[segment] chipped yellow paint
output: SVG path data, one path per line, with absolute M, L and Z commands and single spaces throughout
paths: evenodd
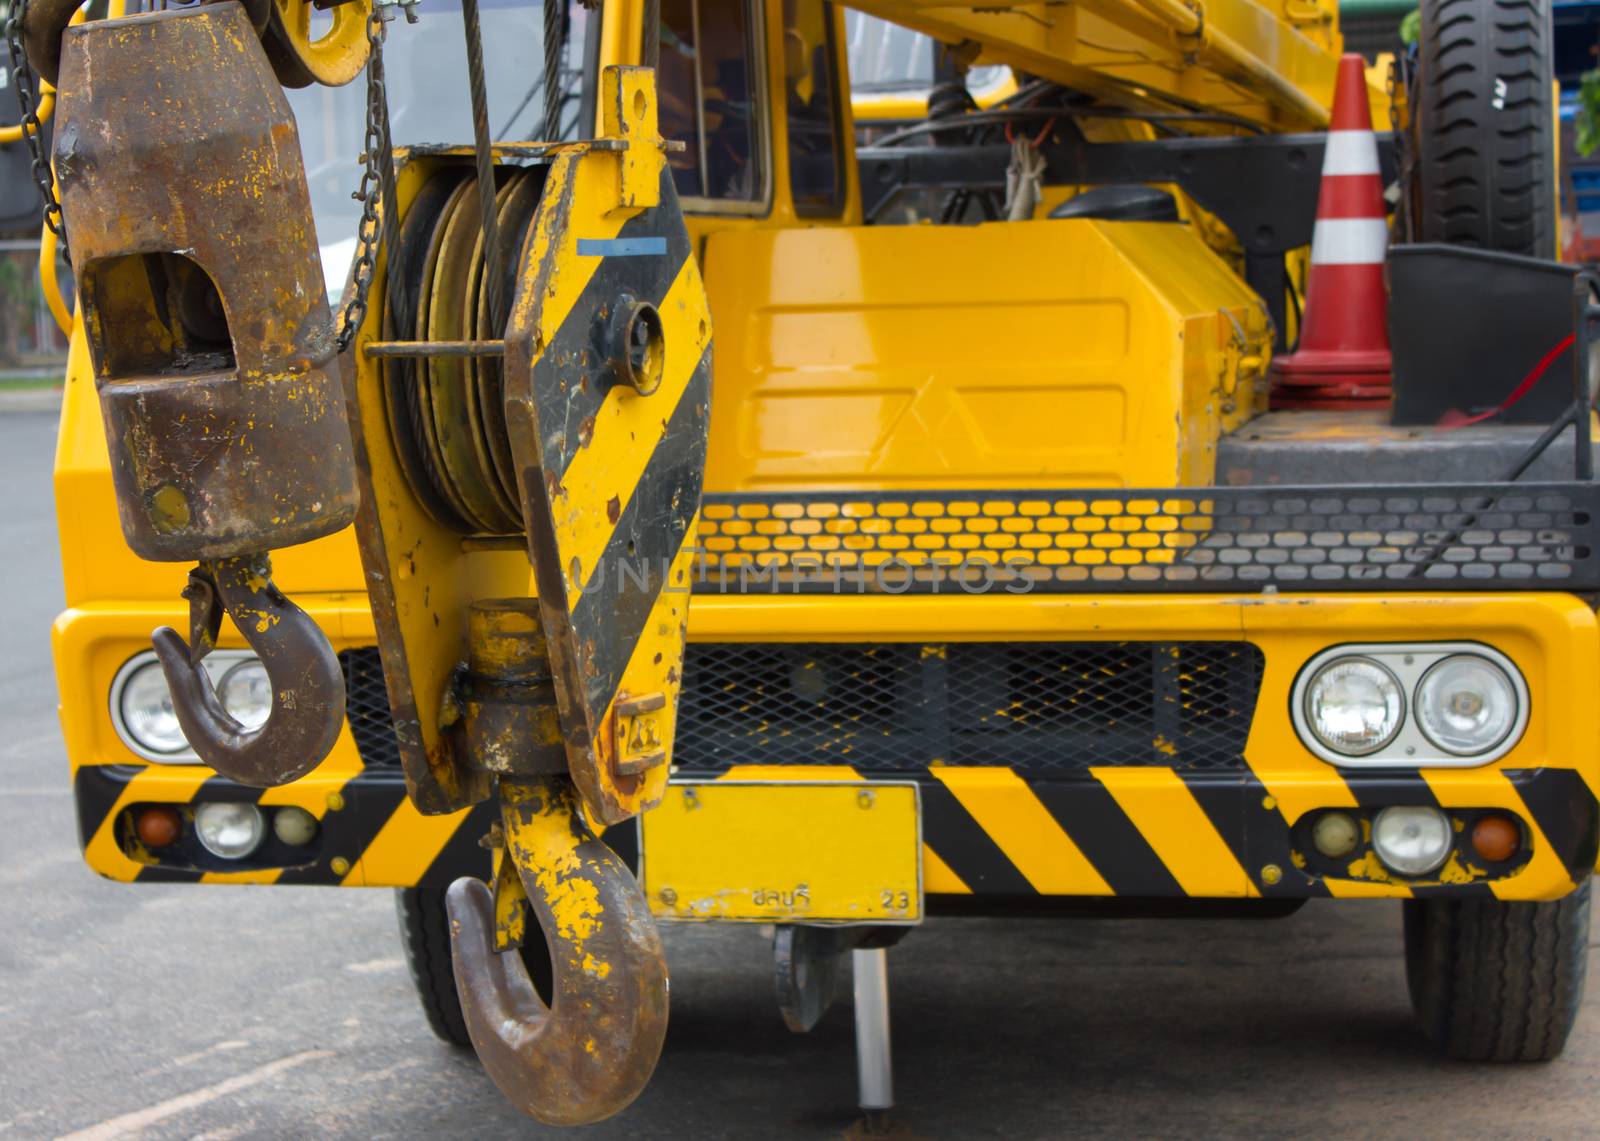
M 1330 877 L 1323 880 L 1332 897 L 1338 899 L 1379 899 L 1410 898 L 1414 895 L 1408 884 L 1397 881 L 1385 883 L 1364 880 Z
M 584 865 L 578 851 L 583 830 L 573 827 L 578 818 L 577 803 L 569 788 L 559 795 L 546 795 L 542 789 L 513 781 L 502 781 L 500 788 L 506 849 L 516 866 L 531 901 L 542 904 L 555 928 L 551 934 L 569 943 L 579 952 L 605 921 L 596 885 L 584 876 Z
M 1382 883 L 1393 882 L 1393 876 L 1372 851 L 1368 850 L 1347 865 L 1347 873 L 1351 878 Z
M 1433 877 L 1439 882 L 1446 884 L 1467 884 L 1487 877 L 1487 870 L 1464 863 L 1459 852 L 1453 851 L 1445 863 Z
M 536 890 L 547 900 L 557 933 L 562 938 L 581 945 L 593 935 L 603 920 L 597 889 L 591 882 L 576 877 L 581 865 L 574 853 L 568 853 L 554 865 L 536 869 L 534 875 Z

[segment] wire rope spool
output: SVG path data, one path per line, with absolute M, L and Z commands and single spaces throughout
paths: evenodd
M 420 504 L 438 524 L 465 534 L 520 535 L 524 530 L 520 497 L 504 413 L 504 388 L 500 361 L 493 357 L 394 358 L 384 363 L 386 412 L 400 465 Z M 455 166 L 436 173 L 424 185 L 400 224 L 395 253 L 396 276 L 389 290 L 384 320 L 385 337 L 433 342 L 497 338 L 502 335 L 522 253 L 542 189 L 543 170 L 497 167 L 496 194 L 498 291 L 489 287 L 475 174 Z
M 518 173 L 504 188 L 497 217 L 501 248 L 496 263 L 500 269 L 499 292 L 489 286 L 487 261 L 483 257 L 481 237 L 475 255 L 475 321 L 471 328 L 479 339 L 497 339 L 503 337 L 527 235 L 539 202 L 543 178 L 531 171 Z M 521 524 L 519 483 L 505 419 L 503 367 L 499 356 L 467 358 L 466 364 L 475 383 L 491 463 L 512 512 Z

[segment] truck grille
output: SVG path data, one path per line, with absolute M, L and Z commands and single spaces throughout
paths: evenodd
M 1243 642 L 1079 643 L 822 644 L 690 645 L 674 757 L 680 767 L 717 770 L 735 764 L 847 764 L 863 771 L 906 771 L 937 763 L 1068 772 L 1099 765 L 1154 765 L 1193 769 L 1240 767 L 1260 684 L 1263 658 L 1260 649 Z
M 346 686 L 347 717 L 363 765 L 368 768 L 399 769 L 401 765 L 399 747 L 395 735 L 379 650 L 374 646 L 341 651 L 338 655 Z
M 1024 771 L 1073 772 L 1099 765 L 1147 765 L 1189 769 L 1240 768 L 1260 685 L 1263 659 L 1260 649 L 1243 642 L 1077 642 L 1071 643 L 831 644 L 697 644 L 689 646 L 674 757 L 680 768 L 716 771 L 735 764 L 845 764 L 865 772 L 906 772 L 934 764 L 1010 766 Z M 339 653 L 346 679 L 348 716 L 362 762 L 371 769 L 400 767 L 378 650 L 362 647 Z

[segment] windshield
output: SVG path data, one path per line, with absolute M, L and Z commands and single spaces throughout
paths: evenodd
M 424 0 L 419 6 L 420 23 L 408 25 L 401 18 L 391 23 L 384 51 L 387 93 L 395 146 L 426 143 L 471 144 L 472 124 L 463 24 L 459 0 Z M 314 86 L 287 93 L 297 121 L 330 298 L 341 293 L 355 246 L 361 204 L 350 197 L 359 183 L 365 124 L 366 85 L 364 76 L 341 88 Z M 479 0 L 490 126 L 493 139 L 519 141 L 543 138 L 544 11 L 538 0 Z M 561 138 L 577 138 L 590 13 L 577 3 L 569 4 L 560 71 L 563 90 Z
M 906 93 L 925 92 L 933 85 L 936 41 L 926 35 L 853 10 L 845 12 L 848 63 L 852 92 L 868 94 Z M 1007 68 L 998 65 L 972 67 L 967 78 L 968 88 L 976 95 L 1004 82 Z

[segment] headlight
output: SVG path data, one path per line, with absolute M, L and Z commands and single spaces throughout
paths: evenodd
M 170 691 L 159 664 L 153 659 L 133 669 L 122 682 L 118 704 L 121 722 L 137 747 L 158 757 L 186 752 L 190 748 L 175 715 Z
M 241 661 L 226 672 L 217 687 L 218 696 L 226 711 L 247 730 L 258 728 L 267 721 L 272 710 L 273 696 L 271 683 L 263 663 L 257 658 L 251 657 Z
M 1384 864 L 1393 871 L 1401 875 L 1414 877 L 1426 875 L 1442 865 L 1450 852 L 1452 843 L 1452 827 L 1445 813 L 1436 808 L 1421 806 L 1391 806 L 1379 812 L 1373 822 L 1372 831 L 1373 849 Z
M 113 725 L 120 739 L 135 753 L 147 759 L 168 764 L 200 764 L 199 759 L 184 737 L 173 710 L 171 697 L 155 653 L 146 650 L 131 657 L 114 676 L 109 697 Z M 200 664 L 225 710 L 247 730 L 257 729 L 267 720 L 274 702 L 271 683 L 259 658 L 247 650 L 221 649 L 208 654 Z
M 203 846 L 211 853 L 223 859 L 240 860 L 250 855 L 260 846 L 265 834 L 265 821 L 259 808 L 253 804 L 237 802 L 205 802 L 196 809 L 194 819 L 195 833 Z
M 1375 752 L 1392 740 L 1403 722 L 1405 707 L 1404 691 L 1391 671 L 1366 657 L 1341 657 L 1328 662 L 1317 670 L 1305 688 L 1304 715 L 1307 726 L 1326 748 L 1348 756 L 1361 756 Z
M 1516 689 L 1507 673 L 1491 661 L 1473 654 L 1459 654 L 1439 661 L 1425 673 L 1416 691 L 1415 712 L 1424 735 L 1436 746 L 1455 754 L 1474 755 L 1490 751 L 1505 739 L 1518 719 L 1519 705 Z
M 1311 753 L 1340 768 L 1429 767 L 1479 767 L 1493 762 L 1516 747 L 1530 721 L 1530 691 L 1517 664 L 1500 650 L 1475 641 L 1347 644 L 1326 649 L 1309 660 L 1299 672 L 1291 692 L 1290 710 L 1296 733 Z

